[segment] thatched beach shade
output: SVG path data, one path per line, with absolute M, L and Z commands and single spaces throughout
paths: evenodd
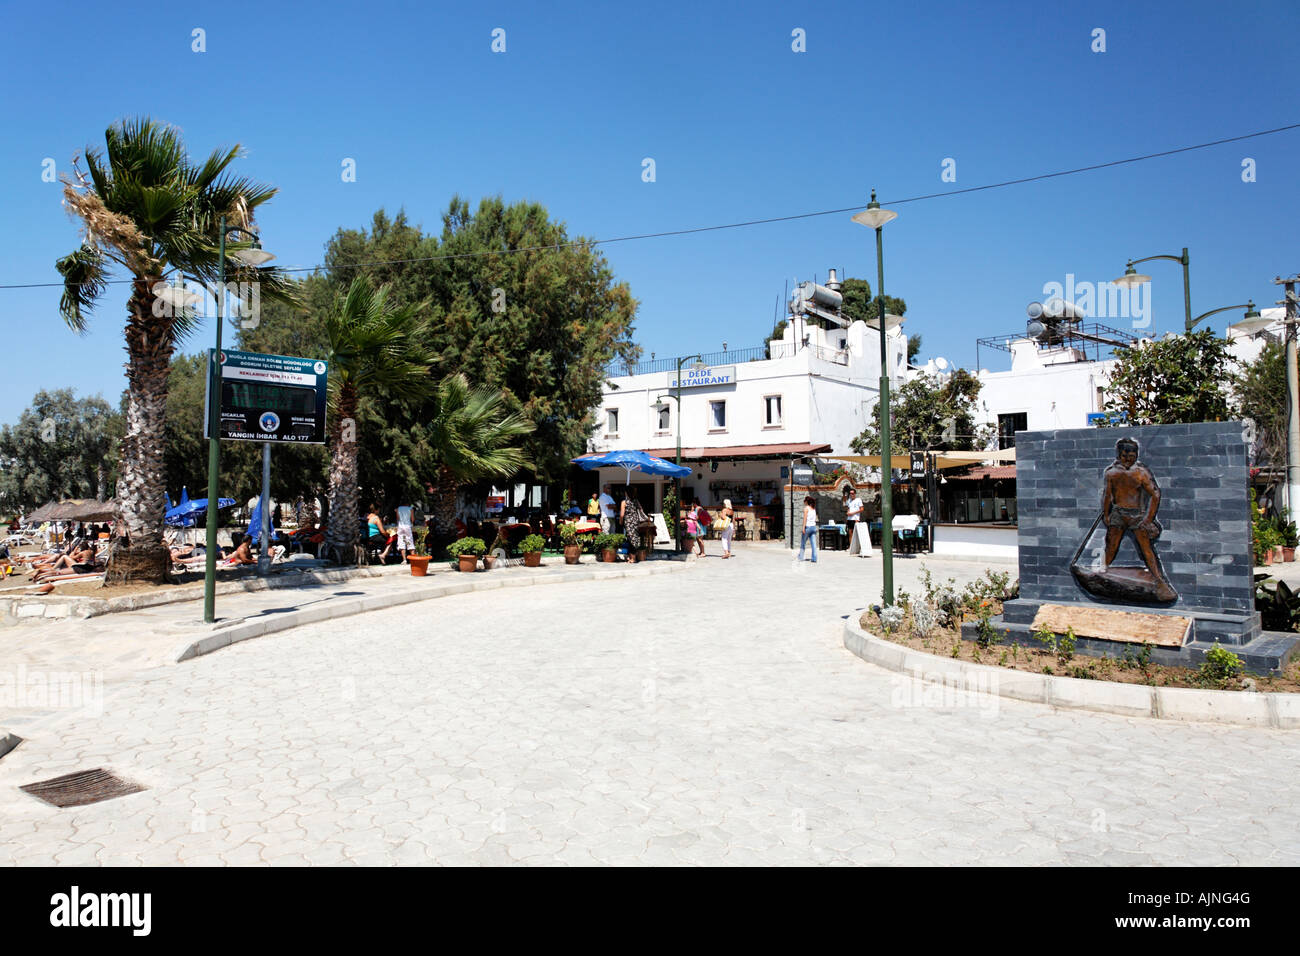
M 53 520 L 50 516 L 50 512 L 58 505 L 52 501 L 40 507 L 25 517 L 28 524 L 38 524 L 46 521 Z

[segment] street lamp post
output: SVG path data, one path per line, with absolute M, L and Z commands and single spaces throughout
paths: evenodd
M 209 405 L 209 449 L 204 601 L 204 621 L 212 624 L 215 620 L 215 583 L 218 522 L 219 434 L 221 391 L 220 363 L 222 328 L 222 308 L 225 290 L 226 239 L 229 234 L 239 232 L 252 238 L 251 247 L 230 253 L 232 258 L 245 265 L 255 267 L 271 260 L 274 256 L 261 250 L 259 237 L 242 226 L 226 226 L 226 216 L 221 216 L 219 228 L 219 275 L 216 293 L 215 349 L 209 369 L 208 391 Z M 263 549 L 267 546 L 264 538 Z
M 1287 392 L 1287 436 L 1286 495 L 1287 507 L 1294 516 L 1300 509 L 1300 380 L 1300 360 L 1297 356 L 1297 325 L 1300 321 L 1300 298 L 1296 290 L 1300 275 L 1287 278 L 1275 278 L 1273 283 L 1285 286 L 1285 297 L 1278 304 L 1285 306 L 1283 317 L 1286 364 Z M 1231 327 L 1241 332 L 1254 333 L 1270 325 L 1274 320 L 1265 318 L 1256 311 L 1248 312 L 1244 320 Z
M 1190 332 L 1195 323 L 1191 315 L 1190 296 L 1189 263 L 1188 249 L 1184 246 L 1180 256 L 1160 255 L 1128 260 L 1124 275 L 1112 281 L 1114 285 L 1131 289 L 1150 281 L 1151 277 L 1136 272 L 1134 265 L 1143 262 L 1157 260 L 1165 260 L 1179 262 L 1183 270 L 1184 301 L 1185 307 L 1185 331 Z
M 1190 320 L 1187 326 L 1187 331 L 1190 332 L 1194 326 L 1210 316 L 1223 312 L 1246 308 L 1243 322 L 1250 322 L 1261 318 L 1261 314 L 1257 309 L 1252 300 L 1246 303 L 1215 309 L 1200 315 Z
M 886 349 L 887 327 L 883 278 L 883 226 L 896 218 L 898 213 L 880 208 L 873 188 L 868 208 L 853 215 L 852 220 L 875 230 L 878 274 L 877 295 L 880 344 L 880 397 L 878 406 L 881 441 L 881 503 L 882 533 L 881 537 L 883 568 L 882 605 L 887 606 L 894 604 L 892 553 L 892 448 L 889 424 L 890 411 L 888 359 Z
M 681 370 L 684 362 L 695 359 L 694 368 L 698 370 L 705 367 L 701 355 L 696 354 L 688 356 L 676 358 L 676 373 L 674 381 L 674 392 L 666 396 L 660 396 L 653 408 L 661 408 L 664 397 L 672 398 L 676 403 L 677 416 L 675 465 L 681 466 Z M 677 554 L 682 552 L 680 477 L 674 476 L 674 489 L 677 502 L 677 512 L 674 516 L 674 524 Z

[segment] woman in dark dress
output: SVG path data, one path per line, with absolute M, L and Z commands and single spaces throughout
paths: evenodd
M 621 513 L 629 554 L 633 554 L 637 551 L 647 546 L 643 541 L 641 533 L 638 526 L 649 519 L 637 500 L 635 489 L 628 485 L 621 507 Z

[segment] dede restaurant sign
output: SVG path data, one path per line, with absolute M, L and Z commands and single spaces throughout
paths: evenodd
M 735 365 L 719 367 L 708 367 L 700 369 L 685 368 L 679 385 L 675 373 L 668 373 L 668 388 L 685 388 L 711 386 L 732 385 L 736 384 L 735 371 Z
M 327 362 L 315 359 L 224 350 L 218 356 L 221 369 L 219 436 L 224 439 L 269 442 L 324 443 L 326 439 Z M 211 396 L 205 391 L 205 434 L 207 438 Z M 209 350 L 209 362 L 213 360 L 214 350 Z

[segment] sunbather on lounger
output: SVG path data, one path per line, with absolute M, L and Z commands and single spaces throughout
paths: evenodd
M 83 544 L 81 549 L 70 554 L 61 556 L 48 566 L 37 571 L 33 578 L 33 582 L 39 582 L 45 578 L 59 574 L 64 569 L 77 573 L 88 573 L 99 570 L 94 549 L 88 545 Z
M 256 564 L 258 560 L 251 553 L 250 538 L 245 537 L 234 552 L 229 559 L 228 566 L 234 566 Z

